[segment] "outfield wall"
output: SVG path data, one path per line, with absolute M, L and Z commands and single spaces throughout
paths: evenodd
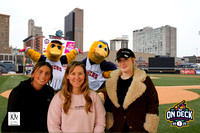
M 15 71 L 15 64 L 13 63 L 4 63 L 0 62 L 0 69 L 1 73 L 6 73 L 10 71 Z
M 180 70 L 180 74 L 200 74 L 200 70 Z

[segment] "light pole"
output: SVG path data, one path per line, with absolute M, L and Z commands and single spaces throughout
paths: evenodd
M 80 27 L 76 27 L 75 30 L 76 31 L 78 32 L 78 49 L 79 47 L 80 39 L 79 41 L 80 37 L 80 32 L 82 32 L 84 30 Z M 78 54 L 78 61 L 80 61 L 79 56 Z

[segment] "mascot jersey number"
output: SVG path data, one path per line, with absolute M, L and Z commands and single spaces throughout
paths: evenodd
M 55 89 L 53 90 L 57 90 L 61 89 L 62 82 L 64 75 L 65 71 L 63 67 L 63 64 L 67 64 L 73 61 L 76 57 L 76 56 L 79 52 L 82 53 L 79 49 L 72 50 L 68 53 L 67 54 L 62 56 L 63 48 L 62 44 L 60 41 L 56 40 L 52 40 L 48 45 L 46 51 L 46 56 L 42 55 L 39 53 L 35 51 L 29 47 L 25 47 L 24 49 L 20 50 L 20 52 L 24 52 L 24 50 L 29 58 L 30 58 L 35 62 L 44 61 L 48 62 L 52 65 L 53 71 L 53 78 L 51 84 L 49 85 Z

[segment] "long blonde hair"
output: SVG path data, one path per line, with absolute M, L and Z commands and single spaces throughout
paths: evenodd
M 63 109 L 66 114 L 68 113 L 71 103 L 72 86 L 69 81 L 70 80 L 66 78 L 68 74 L 69 74 L 73 71 L 76 66 L 81 66 L 83 68 L 85 76 L 85 80 L 82 85 L 81 88 L 81 93 L 82 93 L 84 97 L 86 102 L 85 107 L 84 107 L 87 113 L 90 112 L 91 112 L 92 101 L 88 94 L 89 92 L 88 77 L 87 72 L 85 66 L 85 65 L 78 61 L 74 61 L 68 64 L 65 72 L 65 77 L 64 75 L 62 86 L 63 84 L 62 90 L 60 92 L 60 97 L 62 98 L 64 97 Z

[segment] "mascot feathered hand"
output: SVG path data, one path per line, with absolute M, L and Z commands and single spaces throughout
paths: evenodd
M 105 93 L 106 91 L 105 87 L 105 83 L 106 79 L 110 77 L 110 73 L 117 68 L 115 64 L 109 61 L 104 60 L 108 57 L 110 51 L 109 50 L 108 43 L 102 40 L 98 40 L 100 41 L 94 41 L 90 48 L 88 55 L 83 61 L 82 59 L 82 63 L 85 64 L 87 70 L 89 82 L 89 87 L 97 92 L 101 92 Z
M 52 65 L 53 71 L 53 77 L 52 81 L 50 85 L 51 86 L 55 89 L 53 90 L 57 90 L 61 89 L 62 82 L 64 75 L 65 71 L 63 67 L 63 64 L 67 64 L 73 61 L 79 53 L 84 54 L 79 50 L 81 49 L 76 49 L 78 48 L 72 50 L 68 53 L 66 55 L 62 55 L 63 51 L 63 47 L 61 42 L 57 40 L 52 40 L 48 45 L 46 51 L 46 56 L 42 55 L 38 52 L 35 51 L 29 47 L 25 47 L 25 48 L 19 51 L 20 52 L 25 52 L 27 56 L 33 60 L 35 62 L 44 61 L 48 62 Z

